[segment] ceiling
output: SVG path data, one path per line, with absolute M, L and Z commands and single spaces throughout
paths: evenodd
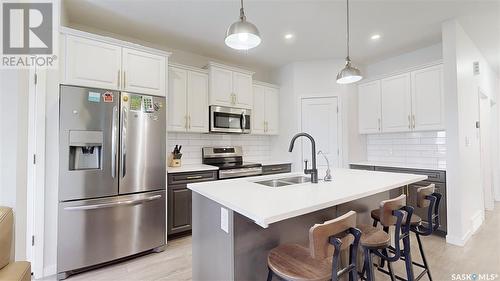
M 340 58 L 345 57 L 345 1 L 309 0 L 296 1 L 290 0 L 245 0 L 246 18 L 259 28 L 263 42 L 256 48 L 246 52 L 232 50 L 224 45 L 225 29 L 239 17 L 239 0 L 150 0 L 146 1 L 102 0 L 64 0 L 64 8 L 70 25 L 84 26 L 182 50 L 230 62 L 249 63 L 265 66 L 271 68 L 278 67 L 294 61 Z M 500 65 L 500 1 L 474 0 L 351 0 L 351 57 L 356 64 L 369 64 L 396 55 L 441 42 L 441 22 L 457 17 L 488 60 L 497 70 Z M 382 38 L 376 42 L 370 39 L 371 35 L 376 33 L 381 34 Z M 295 35 L 292 40 L 285 40 L 284 35 L 289 32 Z

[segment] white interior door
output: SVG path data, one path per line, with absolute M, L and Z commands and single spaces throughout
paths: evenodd
M 490 138 L 491 138 L 490 129 L 491 128 L 490 123 L 491 118 L 490 113 L 490 99 L 485 95 L 479 92 L 479 103 L 480 125 L 480 136 L 481 178 L 481 185 L 483 189 L 484 193 L 484 206 L 486 210 L 494 210 L 494 194 L 492 186 L 492 165 L 491 154 L 492 154 Z
M 339 138 L 340 132 L 338 113 L 338 97 L 322 97 L 320 98 L 303 98 L 301 106 L 301 118 L 302 131 L 311 135 L 316 140 L 316 153 L 321 150 L 329 160 L 330 164 L 330 168 L 339 167 L 341 166 Z M 311 168 L 311 145 L 308 139 L 302 138 L 302 158 L 309 161 L 308 168 Z M 324 156 L 316 155 L 320 178 L 324 177 L 327 166 Z

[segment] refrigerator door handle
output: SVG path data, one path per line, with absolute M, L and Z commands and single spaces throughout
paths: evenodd
M 111 163 L 111 172 L 112 178 L 116 178 L 116 171 L 117 151 L 117 120 L 118 110 L 116 106 L 113 107 L 112 124 L 112 134 L 111 139 L 112 137 L 111 150 L 111 158 L 112 156 Z
M 120 201 L 109 203 L 98 204 L 90 205 L 77 206 L 69 207 L 65 207 L 64 210 L 72 211 L 83 210 L 92 210 L 96 209 L 109 208 L 126 205 L 135 205 L 159 199 L 163 196 L 159 195 L 155 195 L 145 198 L 138 199 L 132 200 Z
M 127 112 L 127 108 L 124 107 L 122 110 L 122 116 L 121 145 L 121 163 L 122 177 L 125 177 L 126 173 L 126 157 L 127 151 L 126 153 L 127 134 L 126 129 L 127 131 L 127 119 L 128 117 Z

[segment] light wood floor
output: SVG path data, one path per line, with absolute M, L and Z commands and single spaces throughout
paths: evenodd
M 427 257 L 430 264 L 434 280 L 438 281 L 445 280 L 452 280 L 452 274 L 483 273 L 490 273 L 499 275 L 496 279 L 500 281 L 500 205 L 497 203 L 495 211 L 486 213 L 486 221 L 480 229 L 470 240 L 465 247 L 459 247 L 444 243 L 445 239 L 436 236 L 424 237 L 423 241 Z M 144 256 L 118 264 L 109 266 L 89 272 L 73 276 L 66 280 L 73 281 L 91 280 L 96 281 L 115 281 L 142 280 L 146 281 L 161 280 L 191 280 L 191 237 L 169 241 L 167 248 L 164 252 Z M 404 269 L 404 264 L 400 263 L 395 265 L 395 271 L 405 278 Z M 420 257 L 414 240 L 412 253 L 415 260 L 420 261 Z M 387 276 L 376 273 L 377 280 L 389 280 Z M 415 275 L 419 275 L 419 269 L 415 267 Z M 43 280 L 54 280 L 54 278 L 48 278 Z M 421 280 L 427 280 L 426 276 Z

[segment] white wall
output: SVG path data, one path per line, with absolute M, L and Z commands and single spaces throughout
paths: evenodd
M 383 60 L 370 64 L 366 66 L 364 74 L 367 79 L 377 78 L 379 76 L 384 75 L 388 75 L 395 72 L 402 71 L 417 66 L 424 64 L 429 63 L 435 62 L 442 59 L 442 44 L 436 44 L 430 46 L 396 56 Z
M 202 147 L 219 146 L 242 146 L 243 150 L 243 159 L 247 162 L 260 162 L 270 160 L 271 144 L 271 139 L 275 136 L 255 135 L 218 134 L 184 133 L 180 133 L 170 132 L 167 134 L 168 138 L 168 152 L 173 151 L 175 145 L 182 145 L 182 165 L 193 164 L 202 164 Z
M 0 141 L 0 205 L 11 207 L 14 211 L 15 235 L 15 260 L 23 260 L 26 256 L 26 198 L 27 166 L 27 146 L 28 112 L 28 70 L 0 70 Z
M 445 100 L 447 127 L 447 194 L 448 214 L 454 214 L 448 217 L 448 231 L 447 242 L 463 245 L 480 225 L 484 219 L 484 205 L 481 187 L 480 152 L 479 132 L 474 126 L 479 117 L 478 93 L 480 88 L 490 97 L 495 97 L 498 90 L 497 76 L 488 65 L 474 43 L 456 21 L 450 21 L 443 24 L 443 47 Z M 474 76 L 472 70 L 473 61 L 479 61 L 482 67 L 480 76 Z
M 296 62 L 285 66 L 278 70 L 275 75 L 278 84 L 281 85 L 280 96 L 280 136 L 272 140 L 272 151 L 273 157 L 282 158 L 288 157 L 293 163 L 294 170 L 300 170 L 302 166 L 300 149 L 296 150 L 291 154 L 287 151 L 291 138 L 300 131 L 300 99 L 304 97 L 338 96 L 339 98 L 343 132 L 342 149 L 342 154 L 343 165 L 347 166 L 350 160 L 355 161 L 363 159 L 365 157 L 365 139 L 357 133 L 357 88 L 353 85 L 340 85 L 336 83 L 336 76 L 339 70 L 343 68 L 344 64 L 344 60 L 317 60 L 311 61 Z

